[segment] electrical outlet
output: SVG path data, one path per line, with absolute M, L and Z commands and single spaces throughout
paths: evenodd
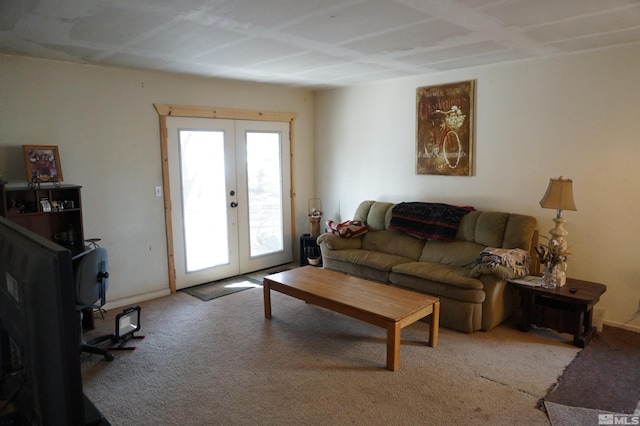
M 156 186 L 155 189 L 155 196 L 157 197 L 161 197 L 162 195 L 162 187 L 160 186 Z

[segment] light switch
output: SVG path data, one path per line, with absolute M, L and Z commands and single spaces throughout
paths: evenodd
M 162 187 L 160 186 L 156 186 L 155 189 L 155 196 L 158 197 L 162 197 Z

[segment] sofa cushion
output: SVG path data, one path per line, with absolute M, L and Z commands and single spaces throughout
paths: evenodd
M 370 231 L 384 230 L 388 228 L 388 224 L 385 220 L 387 213 L 395 204 L 389 202 L 369 201 L 363 201 L 358 206 L 354 215 L 353 220 L 362 221 L 366 223 Z
M 357 220 L 365 222 L 367 221 L 367 217 L 371 208 L 371 206 L 376 202 L 371 200 L 367 200 L 360 203 L 355 212 L 353 218 L 353 220 Z
M 351 239 L 347 238 L 342 238 L 337 235 L 330 233 L 324 233 L 319 236 L 316 240 L 317 244 L 324 246 L 330 250 L 358 249 L 361 248 L 361 238 L 355 238 Z
M 482 212 L 476 210 L 469 213 L 463 216 L 458 227 L 458 230 L 456 235 L 456 239 L 461 240 L 475 242 L 475 231 L 477 223 L 479 217 Z
M 502 247 L 504 237 L 504 233 L 510 213 L 492 212 L 483 212 L 478 218 L 476 225 L 475 236 L 475 242 L 491 247 Z
M 392 208 L 394 204 L 389 202 L 374 202 L 371 206 L 365 221 L 370 231 L 379 230 L 385 230 L 387 227 L 385 222 L 385 218 L 388 210 Z
M 467 267 L 471 267 L 478 258 L 479 254 L 485 249 L 485 246 L 469 241 L 458 241 L 448 242 L 432 240 L 426 242 L 421 254 L 419 261 L 423 261 L 437 263 L 454 266 Z
M 384 271 L 390 271 L 393 266 L 403 263 L 414 262 L 416 259 L 406 258 L 401 256 L 367 250 L 357 249 L 346 249 L 344 250 L 333 250 L 325 256 L 331 259 L 355 264 Z
M 472 289 L 460 287 L 409 275 L 398 273 L 392 270 L 388 277 L 392 285 L 406 288 L 435 296 L 441 299 L 446 299 L 455 300 L 467 303 L 480 304 L 486 300 L 486 295 L 484 289 Z
M 470 268 L 445 265 L 432 262 L 411 262 L 396 265 L 391 268 L 394 273 L 402 274 L 425 279 L 467 289 L 483 289 L 483 285 L 481 281 L 475 278 L 469 276 Z
M 516 214 L 511 214 L 507 223 L 504 234 L 504 238 L 502 247 L 507 249 L 516 248 L 520 248 L 527 251 L 531 250 L 531 244 L 537 223 L 535 218 L 531 216 Z
M 362 237 L 362 249 L 399 256 L 412 259 L 414 261 L 420 257 L 425 241 L 425 240 L 403 233 L 391 230 L 376 231 L 369 232 Z
M 323 259 L 323 266 L 324 268 L 342 272 L 346 274 L 363 278 L 369 280 L 385 284 L 389 284 L 389 277 L 390 271 L 385 271 L 353 263 L 325 257 Z

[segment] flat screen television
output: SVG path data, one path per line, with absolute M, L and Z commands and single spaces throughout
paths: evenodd
M 84 405 L 85 401 L 82 389 L 79 347 L 80 326 L 75 307 L 72 256 L 68 250 L 0 216 L 0 366 L 3 380 L 0 390 L 0 400 L 12 399 L 17 411 L 15 424 L 42 425 L 85 425 Z

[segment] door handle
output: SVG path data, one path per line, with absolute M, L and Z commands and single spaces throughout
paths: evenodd
M 235 208 L 239 205 L 235 202 L 231 202 L 230 205 L 232 208 Z

